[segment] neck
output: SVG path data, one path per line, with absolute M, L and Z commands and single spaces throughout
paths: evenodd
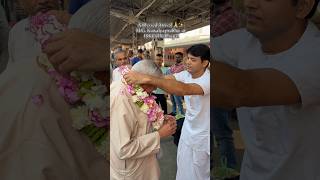
M 193 79 L 201 77 L 204 73 L 206 69 L 207 68 L 204 69 L 193 74 L 191 74 Z
M 302 25 L 301 23 L 296 23 L 293 27 L 288 29 L 288 30 L 278 34 L 271 37 L 258 38 L 262 46 L 261 47 L 263 52 L 269 54 L 275 54 L 280 53 L 289 49 L 295 45 L 299 40 L 305 31 L 306 29 L 307 23 L 306 23 Z

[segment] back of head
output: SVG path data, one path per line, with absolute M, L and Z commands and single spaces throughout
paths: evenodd
M 153 61 L 149 60 L 142 60 L 138 62 L 130 69 L 137 72 L 146 74 L 159 77 L 162 76 L 162 72 L 159 68 Z

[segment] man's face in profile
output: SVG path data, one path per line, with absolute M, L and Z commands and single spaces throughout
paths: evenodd
M 295 6 L 293 0 L 244 0 L 244 4 L 245 8 L 247 21 L 246 24 L 247 30 L 259 38 L 265 38 L 272 37 L 276 34 L 282 33 L 286 31 L 290 28 L 296 23 L 297 19 L 297 14 L 298 10 L 296 4 Z
M 34 15 L 38 13 L 38 12 L 42 12 L 44 13 L 50 10 L 58 10 L 59 8 L 59 1 L 61 0 L 20 0 L 20 2 L 23 7 L 29 15 Z

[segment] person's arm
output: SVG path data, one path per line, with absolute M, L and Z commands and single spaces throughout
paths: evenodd
M 153 85 L 165 91 L 170 94 L 179 95 L 177 96 L 192 95 L 204 95 L 204 92 L 200 85 L 193 83 L 184 83 L 176 80 L 174 76 L 173 75 L 169 75 L 162 77 L 157 77 L 140 73 L 133 71 L 131 71 L 124 76 L 127 83 L 132 84 L 148 84 Z
M 301 103 L 301 99 L 297 88 L 293 81 L 285 74 L 275 69 L 264 69 L 242 70 L 215 60 L 213 63 L 213 85 L 212 89 L 213 95 L 213 107 L 219 107 L 232 108 L 244 106 L 253 107 L 259 106 L 282 105 L 288 105 Z

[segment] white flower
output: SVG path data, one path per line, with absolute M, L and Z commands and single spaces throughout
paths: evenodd
M 92 123 L 91 122 L 89 119 L 88 112 L 88 108 L 84 106 L 79 106 L 75 108 L 71 108 L 70 112 L 72 120 L 73 120 L 73 127 L 79 130 L 88 125 Z
M 139 108 L 145 113 L 147 113 L 149 109 L 149 107 L 145 104 L 144 104 Z
M 144 90 L 143 92 L 138 91 L 137 93 L 136 91 L 137 96 L 138 96 L 143 99 L 149 96 L 148 93 L 147 94 Z
M 82 101 L 91 109 L 98 109 L 106 107 L 107 102 L 102 98 L 101 97 L 94 94 L 87 94 L 82 97 Z
M 137 95 L 133 95 L 132 98 L 133 102 L 136 103 L 139 99 Z

